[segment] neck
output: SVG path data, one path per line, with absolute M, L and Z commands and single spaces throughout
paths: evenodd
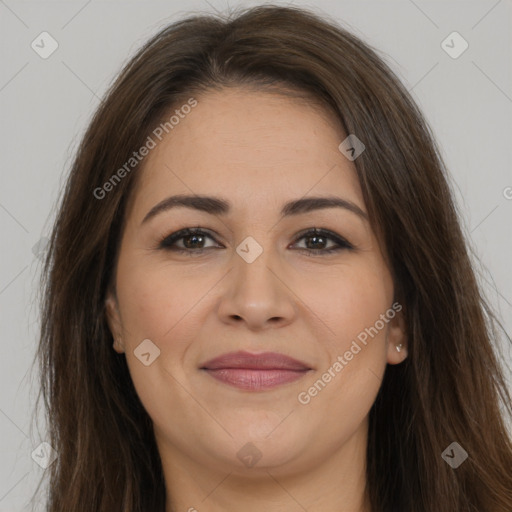
M 192 460 L 174 446 L 168 444 L 156 434 L 163 466 L 167 492 L 166 512 L 233 512 L 241 510 L 245 512 L 289 512 L 301 511 L 316 512 L 371 512 L 366 493 L 366 465 L 367 425 L 365 422 L 358 431 L 341 446 L 316 460 L 308 461 L 307 470 L 299 471 L 294 461 L 277 467 L 254 467 L 245 471 L 237 467 L 219 470 L 214 464 L 203 464 L 199 461 Z

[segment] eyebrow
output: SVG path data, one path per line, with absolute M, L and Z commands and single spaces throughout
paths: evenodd
M 145 216 L 141 224 L 147 223 L 150 219 L 161 213 L 177 207 L 185 207 L 207 213 L 213 215 L 227 215 L 232 207 L 229 202 L 219 197 L 199 195 L 174 195 L 163 200 L 154 206 Z M 359 216 L 364 220 L 368 221 L 368 214 L 353 202 L 336 196 L 320 196 L 303 198 L 285 203 L 281 211 L 281 218 L 307 213 L 316 210 L 331 208 L 343 208 Z

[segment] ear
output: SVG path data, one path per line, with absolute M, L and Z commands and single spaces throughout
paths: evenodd
M 119 353 L 124 353 L 124 344 L 122 338 L 122 332 L 123 332 L 121 319 L 117 299 L 113 290 L 108 290 L 105 301 L 105 310 L 106 318 L 109 328 L 114 339 L 113 348 Z
M 395 309 L 395 317 L 389 320 L 387 335 L 387 362 L 390 364 L 398 364 L 404 361 L 408 354 L 408 345 L 407 341 L 405 316 L 401 304 L 400 307 Z

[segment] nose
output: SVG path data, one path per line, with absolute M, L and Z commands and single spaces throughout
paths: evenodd
M 223 322 L 231 324 L 245 323 L 248 329 L 255 331 L 284 326 L 292 322 L 297 310 L 291 277 L 287 275 L 275 257 L 268 251 L 264 251 L 255 260 L 249 263 L 237 254 L 234 255 L 232 268 L 225 279 L 222 296 L 218 310 L 218 314 Z

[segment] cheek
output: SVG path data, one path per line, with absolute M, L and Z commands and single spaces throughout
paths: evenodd
M 175 339 L 178 332 L 183 329 L 181 325 L 191 321 L 194 317 L 194 311 L 201 300 L 215 282 L 215 278 L 205 276 L 201 278 L 185 275 L 177 268 L 173 268 L 167 265 L 159 265 L 145 266 L 141 264 L 123 267 L 120 263 L 118 278 L 118 296 L 123 305 L 123 323 L 130 336 L 135 339 L 142 338 L 153 339 L 163 345 L 166 339 Z
M 176 407 L 182 408 L 190 401 L 190 397 L 179 383 L 184 381 L 184 360 L 188 348 L 197 336 L 194 326 L 202 324 L 196 320 L 201 308 L 196 306 L 208 289 L 199 282 L 193 282 L 169 266 L 159 266 L 129 265 L 128 261 L 120 262 L 118 277 L 118 295 L 122 310 L 126 358 L 133 384 L 140 399 L 151 418 L 158 423 L 164 424 L 168 419 L 168 411 Z M 145 342 L 151 363 L 146 367 L 138 356 L 142 352 L 139 348 L 144 340 L 151 340 L 154 346 Z
M 324 294 L 317 291 L 311 295 L 316 303 L 315 311 L 329 328 L 323 327 L 324 338 L 318 339 L 326 353 L 325 362 L 311 379 L 301 387 L 300 394 L 297 398 L 303 413 L 308 418 L 316 418 L 318 429 L 322 429 L 327 438 L 338 439 L 356 431 L 358 427 L 368 414 L 376 398 L 386 365 L 386 345 L 385 341 L 388 324 L 380 318 L 385 315 L 392 302 L 392 289 L 387 275 L 364 266 L 358 268 L 354 266 L 342 273 L 338 274 L 337 279 L 325 282 Z
M 301 389 L 304 393 L 302 403 L 309 400 L 312 410 L 318 408 L 319 413 L 327 408 L 339 419 L 350 412 L 355 420 L 364 417 L 367 413 L 377 394 L 386 364 L 386 345 L 385 341 L 389 318 L 386 313 L 392 304 L 393 292 L 391 278 L 386 268 L 377 263 L 367 264 L 361 261 L 361 264 L 348 266 L 331 278 L 318 282 L 316 287 L 311 286 L 308 295 L 312 300 L 308 305 L 322 321 L 324 336 L 318 340 L 326 354 L 324 365 L 319 369 L 313 380 L 309 381 L 306 388 Z
M 342 349 L 361 333 L 373 326 L 391 306 L 393 297 L 393 289 L 390 275 L 386 268 L 377 262 L 370 261 L 356 261 L 354 264 L 335 269 L 325 276 L 318 275 L 302 281 L 298 294 L 301 297 L 307 297 L 306 304 L 323 322 L 323 329 L 329 333 L 327 339 L 331 340 L 331 348 Z M 379 321 L 378 327 L 385 332 Z

